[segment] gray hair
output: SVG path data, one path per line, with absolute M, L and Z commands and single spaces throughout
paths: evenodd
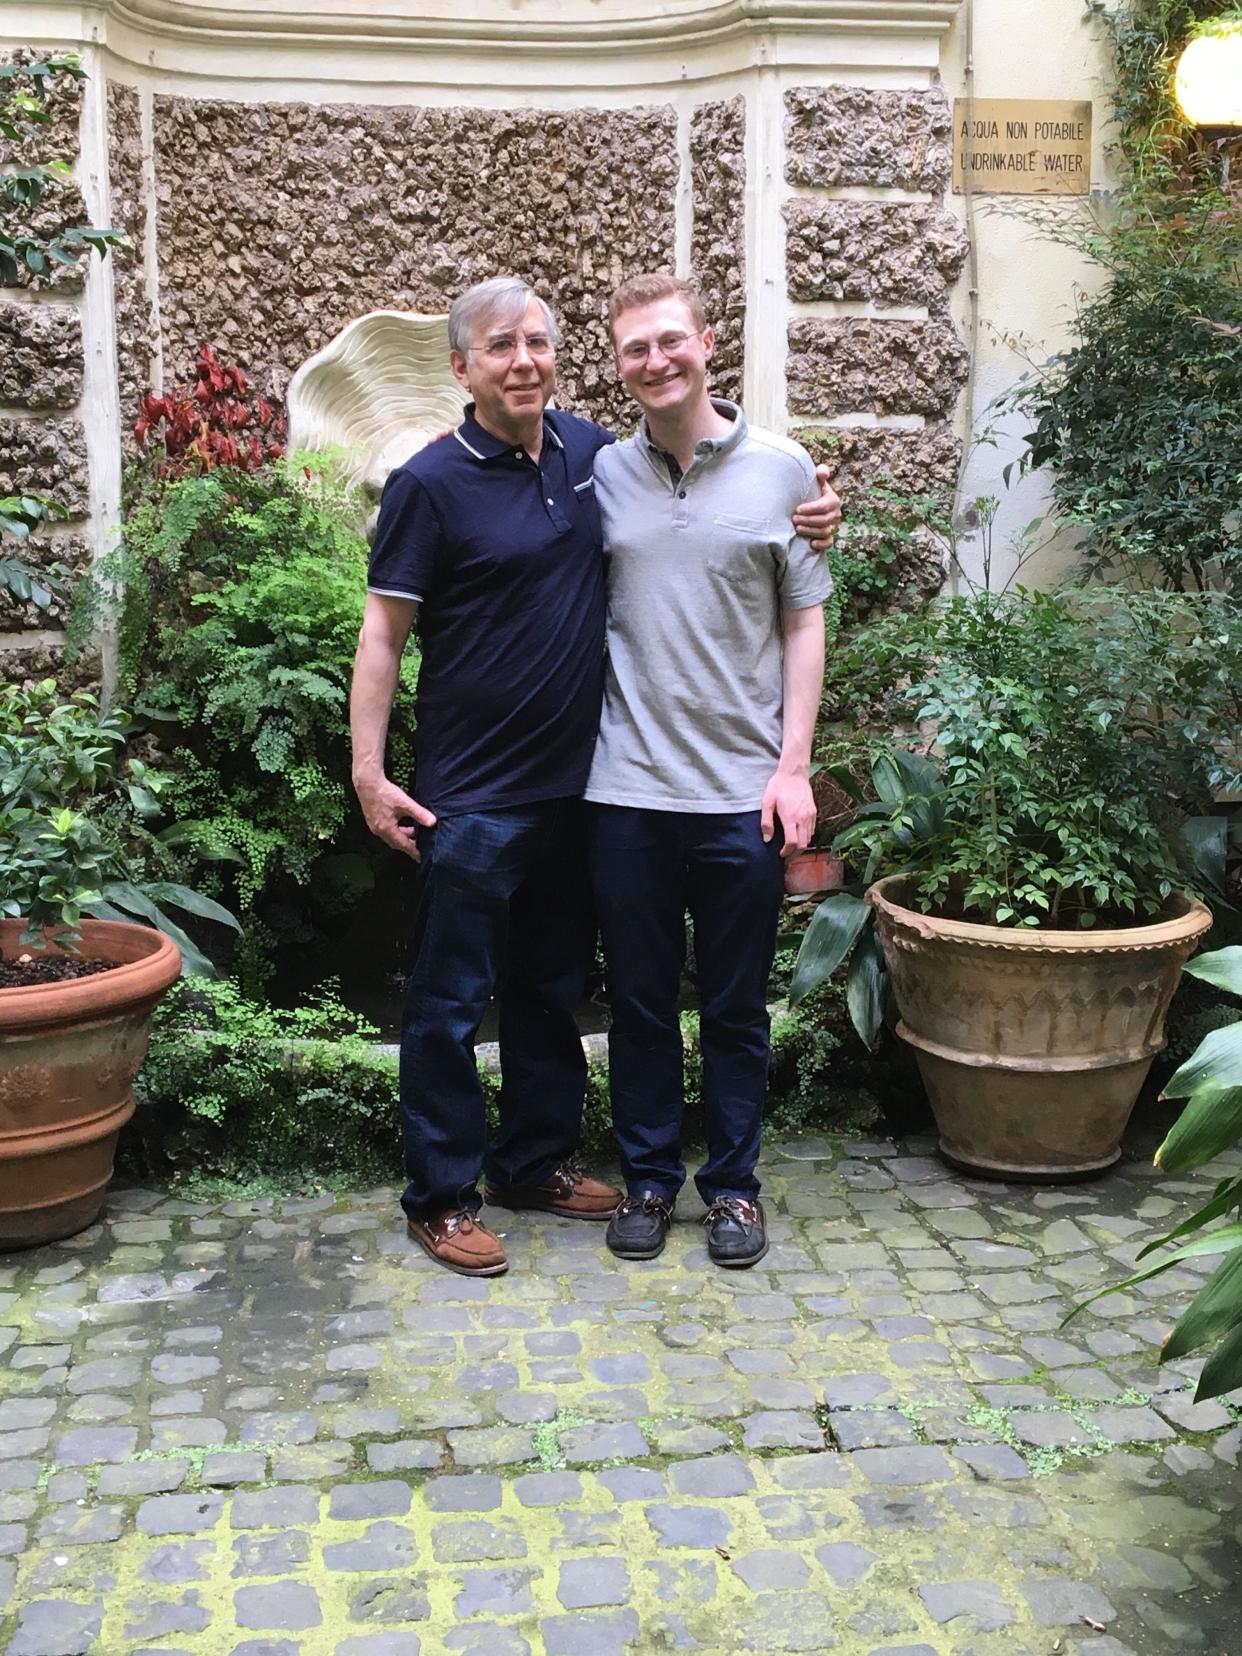
M 554 313 L 548 303 L 525 282 L 518 278 L 502 276 L 483 281 L 469 288 L 451 306 L 448 319 L 450 349 L 464 355 L 470 347 L 475 332 L 485 323 L 498 323 L 503 327 L 513 326 L 520 321 L 533 297 L 541 307 L 553 345 L 560 346 L 561 334 Z

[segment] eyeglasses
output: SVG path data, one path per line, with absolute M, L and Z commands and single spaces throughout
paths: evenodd
M 493 336 L 480 345 L 468 347 L 472 353 L 485 357 L 488 361 L 498 364 L 508 361 L 516 354 L 519 344 L 524 342 L 528 353 L 533 358 L 544 358 L 552 355 L 554 349 L 551 337 L 544 333 L 528 334 L 502 334 Z
M 635 340 L 629 341 L 618 350 L 621 360 L 628 365 L 639 366 L 646 362 L 652 348 L 657 349 L 666 357 L 672 357 L 684 350 L 691 340 L 700 338 L 705 330 L 699 330 L 693 333 L 681 331 L 666 333 L 653 342 Z

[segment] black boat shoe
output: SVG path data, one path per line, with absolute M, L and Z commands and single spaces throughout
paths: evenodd
M 768 1245 L 763 1208 L 759 1201 L 732 1195 L 721 1195 L 713 1202 L 704 1218 L 708 1231 L 707 1247 L 710 1259 L 719 1266 L 739 1268 L 752 1266 L 767 1253 Z
M 654 1258 L 663 1250 L 672 1218 L 673 1204 L 656 1190 L 647 1189 L 624 1196 L 608 1225 L 605 1239 L 609 1248 L 618 1257 L 638 1260 Z

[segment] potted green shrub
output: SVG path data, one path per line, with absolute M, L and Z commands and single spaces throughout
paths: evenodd
M 1205 883 L 1194 862 L 1209 841 L 1196 817 L 1227 777 L 1221 736 L 1237 729 L 1237 685 L 1242 682 L 1242 628 L 1236 603 L 1226 597 L 1079 588 L 1050 592 L 979 593 L 938 602 L 920 616 L 893 618 L 859 639 L 854 648 L 885 660 L 925 754 L 889 751 L 872 766 L 874 792 L 834 843 L 862 872 L 861 887 L 826 898 L 807 929 L 790 993 L 794 1003 L 847 958 L 849 1005 L 860 1033 L 874 1043 L 890 989 L 902 1038 L 914 1049 L 950 1162 L 990 1177 L 1048 1180 L 1089 1176 L 1113 1165 L 1133 1103 L 1162 1040 L 1165 1016 L 1182 967 L 1213 919 L 1192 891 Z
M 133 1112 L 132 1082 L 145 1053 L 151 1010 L 181 970 L 183 956 L 195 969 L 211 971 L 210 962 L 160 905 L 176 906 L 236 927 L 234 916 L 180 884 L 142 879 L 138 845 L 154 838 L 142 823 L 157 816 L 162 777 L 126 755 L 127 722 L 119 713 L 104 714 L 85 691 L 63 700 L 53 680 L 0 690 L 0 1133 L 0 1248 L 26 1247 L 72 1234 L 92 1222 L 102 1205 L 119 1130 Z

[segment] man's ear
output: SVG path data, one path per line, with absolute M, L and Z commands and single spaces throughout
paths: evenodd
M 467 368 L 467 359 L 464 354 L 454 349 L 450 353 L 450 367 L 455 377 L 463 387 L 470 390 Z
M 715 342 L 715 337 L 714 329 L 708 324 L 702 335 L 704 348 L 705 360 L 710 360 L 713 353 Z

